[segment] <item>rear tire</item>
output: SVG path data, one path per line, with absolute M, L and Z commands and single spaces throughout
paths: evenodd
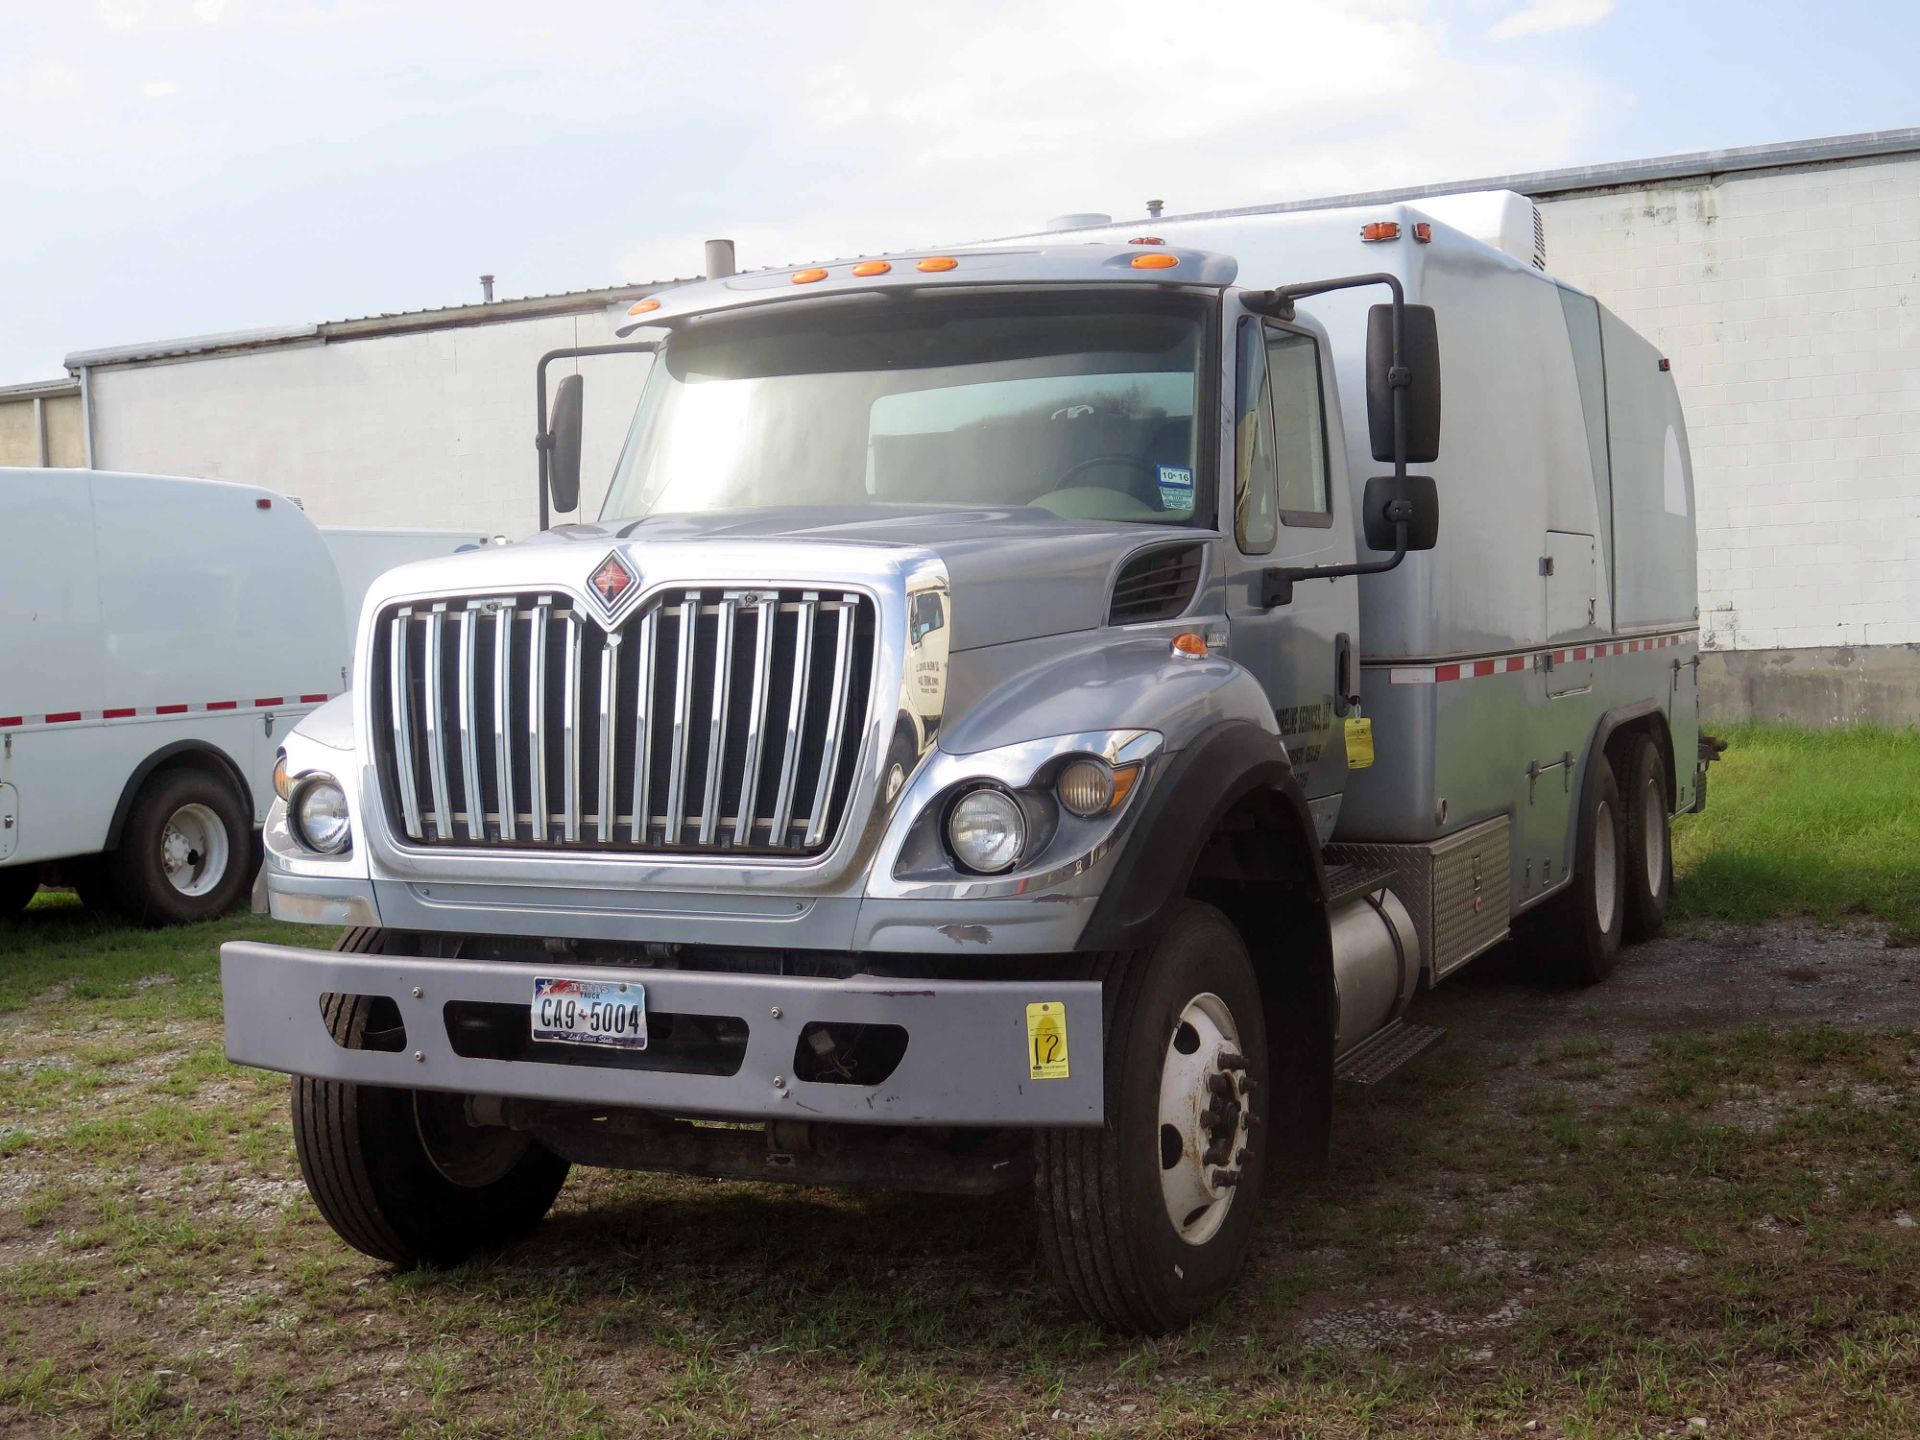
M 1072 1310 L 1106 1327 L 1129 1333 L 1158 1333 L 1181 1326 L 1222 1297 L 1241 1270 L 1249 1234 L 1261 1208 L 1267 1167 L 1253 1137 L 1264 1139 L 1268 1058 L 1260 988 L 1244 944 L 1229 919 L 1212 906 L 1188 902 L 1152 951 L 1093 959 L 1093 975 L 1102 981 L 1105 1037 L 1105 1120 L 1099 1129 L 1056 1129 L 1037 1136 L 1035 1194 L 1042 1248 L 1063 1298 Z M 1222 1171 L 1235 1173 L 1234 1183 L 1218 1186 L 1211 1177 Z
M 570 1165 L 523 1132 L 468 1124 L 463 1096 L 296 1077 L 292 1089 L 292 1122 L 301 1175 L 321 1215 L 344 1241 L 371 1257 L 403 1267 L 451 1265 L 522 1238 L 546 1215 L 567 1176 Z M 366 1047 L 376 1002 L 373 996 L 329 996 L 322 1013 L 333 1037 L 350 1048 Z M 349 929 L 334 948 L 357 953 L 378 953 L 385 947 L 383 930 Z
M 15 920 L 20 918 L 40 888 L 40 872 L 38 864 L 27 864 L 0 869 L 0 920 Z
M 1661 933 L 1672 890 L 1672 865 L 1667 768 L 1659 745 L 1649 736 L 1641 735 L 1632 742 L 1628 754 L 1625 802 L 1628 882 L 1626 890 L 1625 938 L 1630 942 L 1652 938 Z
M 208 772 L 193 768 L 174 768 L 150 778 L 135 798 L 108 866 L 113 906 L 134 923 L 157 926 L 210 920 L 232 909 L 247 891 L 253 842 L 252 825 L 232 784 Z
M 1598 754 L 1592 762 L 1596 768 L 1581 808 L 1574 879 L 1545 909 L 1536 942 L 1546 949 L 1551 969 L 1577 984 L 1593 984 L 1607 978 L 1616 967 L 1623 943 L 1628 883 L 1625 820 L 1620 792 L 1609 761 Z

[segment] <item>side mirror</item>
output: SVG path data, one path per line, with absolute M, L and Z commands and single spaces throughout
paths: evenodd
M 579 374 L 569 374 L 562 378 L 556 390 L 545 440 L 548 487 L 553 509 L 558 512 L 570 512 L 578 509 L 583 409 L 583 380 Z
M 1374 551 L 1393 551 L 1397 549 L 1396 523 L 1403 519 L 1406 523 L 1406 551 L 1432 550 L 1437 543 L 1439 516 L 1437 488 L 1432 476 L 1410 475 L 1398 480 L 1392 476 L 1373 477 L 1367 481 L 1362 506 L 1365 545 Z
M 1434 462 L 1438 455 L 1441 414 L 1441 373 L 1435 314 L 1432 306 L 1409 304 L 1403 305 L 1402 361 L 1409 374 L 1405 394 L 1406 462 L 1418 464 Z M 1370 306 L 1366 355 L 1366 388 L 1371 451 L 1376 462 L 1393 462 L 1392 347 L 1392 305 Z

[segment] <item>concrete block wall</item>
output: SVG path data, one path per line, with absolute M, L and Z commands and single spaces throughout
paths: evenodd
M 518 539 L 537 528 L 534 366 L 548 349 L 612 342 L 612 316 L 596 314 L 544 317 L 97 369 L 92 374 L 95 464 L 101 467 L 245 481 L 298 497 L 319 525 L 476 528 Z M 549 381 L 577 362 L 585 378 L 582 514 L 596 516 L 647 365 L 645 357 L 613 356 L 555 363 Z
M 1698 507 L 1702 643 L 1708 649 L 1740 651 L 1920 643 L 1920 157 L 1905 156 L 1657 184 L 1642 188 L 1541 199 L 1551 270 L 1594 294 L 1670 356 L 1687 416 Z

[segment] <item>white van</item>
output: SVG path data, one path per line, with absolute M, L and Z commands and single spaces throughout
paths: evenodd
M 480 537 L 411 531 L 398 548 L 345 535 L 343 558 L 293 501 L 265 489 L 227 482 L 82 470 L 0 468 L 0 918 L 20 912 L 42 883 L 69 883 L 89 902 L 146 923 L 182 922 L 217 915 L 241 898 L 256 868 L 259 826 L 273 797 L 273 769 L 280 742 L 295 720 L 345 689 L 350 627 L 345 618 L 377 571 L 401 560 L 451 551 Z

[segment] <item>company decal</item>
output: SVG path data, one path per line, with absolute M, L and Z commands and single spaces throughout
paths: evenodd
M 1335 715 L 1331 701 L 1317 704 L 1277 707 L 1274 713 L 1277 726 L 1286 742 L 1289 757 L 1298 767 L 1310 766 L 1321 757 L 1327 735 L 1333 726 Z

